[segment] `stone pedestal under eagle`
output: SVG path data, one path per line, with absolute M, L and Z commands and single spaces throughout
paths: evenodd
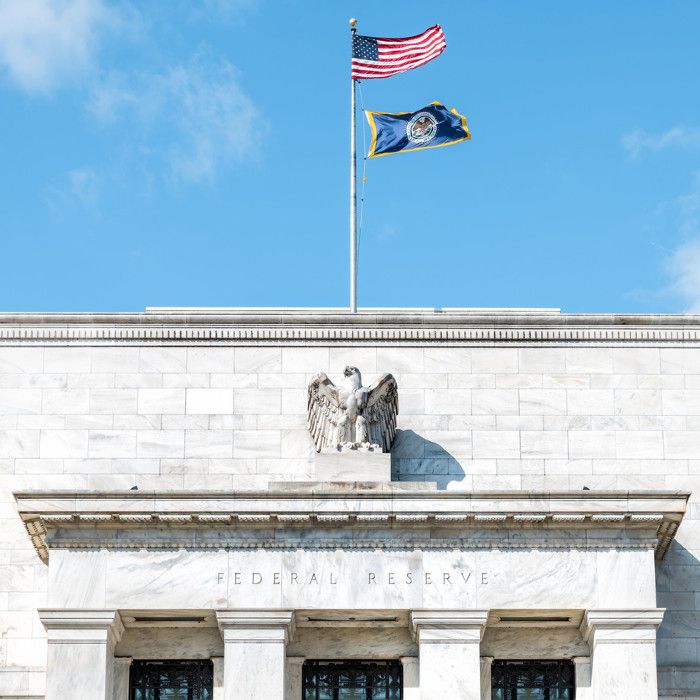
M 396 433 L 396 419 L 398 412 L 398 390 L 395 378 L 390 374 L 385 374 L 375 383 L 368 387 L 363 387 L 360 372 L 356 367 L 346 366 L 344 370 L 344 381 L 336 387 L 323 372 L 314 376 L 308 387 L 308 426 L 314 441 L 317 453 L 323 449 L 341 446 L 378 446 L 385 452 L 389 452 Z

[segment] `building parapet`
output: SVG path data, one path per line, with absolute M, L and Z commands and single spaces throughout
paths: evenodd
M 0 344 L 66 344 L 89 345 L 136 344 L 194 345 L 198 344 L 279 345 L 344 343 L 430 345 L 489 344 L 493 345 L 524 344 L 572 344 L 581 343 L 604 344 L 700 344 L 700 315 L 683 314 L 669 315 L 563 314 L 555 309 L 366 309 L 354 314 L 339 309 L 148 309 L 142 313 L 0 313 Z

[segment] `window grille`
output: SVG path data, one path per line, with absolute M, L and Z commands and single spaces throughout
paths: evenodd
M 303 668 L 303 691 L 302 700 L 402 700 L 403 670 L 400 661 L 343 662 L 305 661 Z
M 130 670 L 130 700 L 212 700 L 213 692 L 213 666 L 211 661 L 139 661 L 133 661 Z
M 494 661 L 492 665 L 492 700 L 575 700 L 575 673 L 574 664 L 570 661 Z

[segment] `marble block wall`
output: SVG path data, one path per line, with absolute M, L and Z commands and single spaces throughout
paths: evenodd
M 392 457 L 394 479 L 436 481 L 441 489 L 688 489 L 700 494 L 700 348 L 681 345 L 577 346 L 378 346 L 165 346 L 126 344 L 115 346 L 0 345 L 0 699 L 42 697 L 46 654 L 45 634 L 35 611 L 46 599 L 47 571 L 36 555 L 17 516 L 12 492 L 24 489 L 263 489 L 269 481 L 309 479 L 315 452 L 305 427 L 306 386 L 313 373 L 324 371 L 337 382 L 346 363 L 360 367 L 366 385 L 386 371 L 396 374 L 400 394 L 399 432 Z M 700 631 L 700 514 L 697 496 L 658 574 L 658 606 L 669 608 L 657 643 L 660 685 L 671 694 L 684 686 L 700 688 L 698 649 Z

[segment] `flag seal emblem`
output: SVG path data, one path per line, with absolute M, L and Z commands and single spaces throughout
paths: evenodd
M 471 138 L 465 118 L 454 109 L 449 110 L 440 102 L 434 102 L 419 110 L 408 112 L 400 112 L 396 113 L 364 111 L 372 133 L 372 138 L 367 157 L 372 158 L 402 152 L 429 149 L 460 143 Z
M 433 139 L 437 132 L 438 126 L 436 118 L 430 112 L 419 112 L 410 119 L 406 126 L 406 134 L 409 141 L 413 144 L 423 144 Z

